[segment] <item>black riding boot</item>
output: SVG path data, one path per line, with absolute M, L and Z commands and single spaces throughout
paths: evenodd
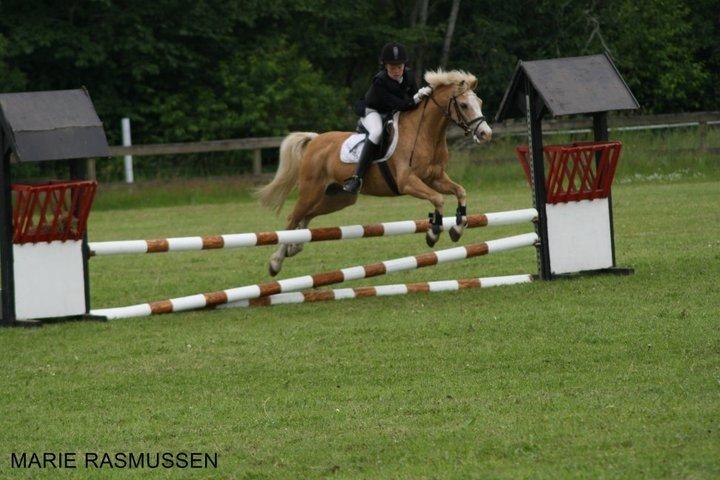
M 373 143 L 368 138 L 366 140 L 361 153 L 355 175 L 346 180 L 343 185 L 343 190 L 346 192 L 354 195 L 358 193 L 362 185 L 362 180 L 365 174 L 375 157 L 379 149 L 379 145 Z

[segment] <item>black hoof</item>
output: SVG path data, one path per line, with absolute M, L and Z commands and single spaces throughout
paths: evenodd
M 456 228 L 451 228 L 448 233 L 450 237 L 453 242 L 456 242 L 460 240 L 462 233 L 462 232 L 455 229 Z
M 435 246 L 439 239 L 439 236 L 435 237 L 431 237 L 430 235 L 426 235 L 425 240 L 426 238 L 426 244 L 431 248 Z

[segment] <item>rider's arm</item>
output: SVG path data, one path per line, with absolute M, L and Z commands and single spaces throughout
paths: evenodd
M 415 78 L 414 74 L 410 70 L 406 70 L 403 81 L 407 83 L 407 91 L 409 92 L 410 96 L 414 96 L 418 91 L 418 87 Z
M 372 84 L 379 101 L 390 110 L 395 111 L 404 111 L 412 109 L 417 105 L 413 98 L 406 99 L 395 95 L 386 89 L 381 81 L 377 80 Z
M 413 101 L 415 105 L 419 104 L 422 100 L 424 98 L 430 95 L 432 91 L 431 87 L 428 86 L 418 89 L 414 76 L 410 71 L 406 71 L 405 77 L 404 81 L 407 82 L 406 87 L 407 88 L 406 92 L 411 96 Z

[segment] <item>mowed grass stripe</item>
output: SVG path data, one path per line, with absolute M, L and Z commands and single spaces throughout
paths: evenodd
M 271 309 L 233 309 L 109 323 L 70 323 L 29 330 L 0 330 L 0 344 L 5 360 L 0 390 L 4 405 L 0 454 L 4 478 L 9 451 L 87 451 L 200 449 L 219 452 L 220 468 L 202 477 L 263 478 L 389 478 L 518 478 L 714 478 L 720 473 L 719 382 L 720 332 L 720 237 L 719 182 L 619 185 L 613 191 L 618 262 L 637 268 L 634 277 L 599 277 L 480 290 L 275 307 Z M 102 259 L 103 269 L 92 265 L 93 305 L 138 301 L 266 278 L 265 263 L 272 249 Z M 207 231 L 253 230 L 283 227 L 245 201 L 221 205 L 98 212 L 91 217 L 91 239 L 193 234 L 202 214 Z M 353 245 L 312 245 L 286 263 L 286 277 L 425 251 L 421 238 L 377 239 Z M 535 266 L 531 249 L 403 274 L 403 282 L 519 273 Z M 372 222 L 395 211 L 398 218 L 414 218 L 425 206 L 411 199 L 362 199 L 359 207 L 317 221 L 317 226 Z M 521 183 L 508 188 L 470 191 L 469 203 L 484 211 L 521 208 L 529 203 L 529 194 Z M 154 472 L 126 471 L 82 472 L 86 478 L 149 478 Z M 63 478 L 74 472 L 33 471 L 34 478 Z M 521 226 L 492 230 L 492 237 L 522 233 Z M 466 232 L 465 242 L 487 240 L 483 233 Z M 452 245 L 445 236 L 437 248 Z

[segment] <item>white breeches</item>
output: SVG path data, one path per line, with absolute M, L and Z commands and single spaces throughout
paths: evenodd
M 365 114 L 361 121 L 362 124 L 368 132 L 368 137 L 370 141 L 376 145 L 380 143 L 382 135 L 382 119 L 380 114 L 375 110 L 366 107 Z

